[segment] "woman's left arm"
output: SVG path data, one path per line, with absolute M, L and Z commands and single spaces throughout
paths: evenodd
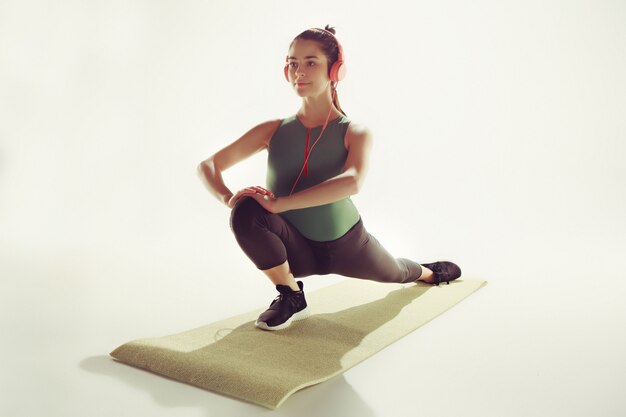
M 348 153 L 344 168 L 342 173 L 314 186 L 288 196 L 280 197 L 275 197 L 258 193 L 247 194 L 254 198 L 265 208 L 270 212 L 277 213 L 297 209 L 328 204 L 358 193 L 363 183 L 369 167 L 369 155 L 372 145 L 372 134 L 368 128 L 351 123 L 345 137 L 345 143 Z

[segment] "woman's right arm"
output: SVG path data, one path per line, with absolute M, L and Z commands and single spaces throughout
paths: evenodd
M 268 147 L 269 141 L 274 133 L 280 125 L 281 120 L 279 119 L 265 122 L 255 126 L 238 139 L 201 162 L 198 166 L 198 174 L 209 191 L 221 202 L 228 206 L 228 202 L 234 193 L 224 184 L 222 172 L 234 165 Z

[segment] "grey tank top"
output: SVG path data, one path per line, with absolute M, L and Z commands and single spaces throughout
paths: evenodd
M 295 115 L 281 120 L 281 124 L 269 141 L 266 187 L 277 196 L 288 196 L 303 166 L 307 144 L 307 136 L 309 136 L 309 150 L 320 134 L 322 127 L 306 128 Z M 361 218 L 358 211 L 350 198 L 346 197 L 333 203 L 278 213 L 301 232 L 306 238 L 316 241 L 327 241 L 334 240 L 344 235 Z M 329 121 L 321 138 L 310 153 L 307 172 L 302 174 L 293 193 L 312 187 L 342 173 L 347 156 L 347 151 L 344 145 L 344 138 L 350 121 L 344 114 Z

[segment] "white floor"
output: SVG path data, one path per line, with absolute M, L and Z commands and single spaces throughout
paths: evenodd
M 265 2 L 122 2 L 92 3 L 0 2 L 0 356 L 0 416 L 249 416 L 269 414 L 307 416 L 626 416 L 626 359 L 626 216 L 626 55 L 626 8 L 622 2 L 409 2 L 391 2 L 386 10 L 349 2 L 288 6 Z M 329 23 L 336 25 L 351 66 L 340 94 L 347 114 L 375 131 L 375 148 L 366 186 L 354 199 L 367 227 L 391 253 L 424 262 L 450 258 L 461 266 L 465 277 L 486 279 L 489 284 L 451 310 L 337 378 L 297 393 L 274 412 L 115 363 L 107 353 L 130 339 L 172 334 L 264 306 L 275 296 L 275 290 L 242 254 L 228 228 L 228 210 L 209 196 L 195 176 L 196 164 L 261 120 L 293 114 L 300 104 L 282 77 L 285 47 L 300 30 Z M 233 189 L 264 182 L 262 154 L 225 178 Z M 341 281 L 343 276 L 305 277 L 306 292 Z
M 493 246 L 484 259 L 485 271 L 467 271 L 466 275 L 488 279 L 490 284 L 448 312 L 339 377 L 291 396 L 275 415 L 297 415 L 394 416 L 416 411 L 424 415 L 447 416 L 544 416 L 553 415 L 584 416 L 620 416 L 626 411 L 626 402 L 620 392 L 626 382 L 624 285 L 622 270 L 626 265 L 617 249 L 582 250 L 564 239 L 556 253 L 549 247 L 518 247 L 526 256 L 512 255 Z M 153 260 L 152 266 L 113 257 L 90 255 L 79 252 L 53 255 L 47 262 L 35 262 L 22 254 L 3 259 L 2 354 L 4 358 L 2 415 L 19 416 L 44 415 L 65 416 L 200 415 L 266 415 L 268 410 L 186 385 L 114 362 L 106 353 L 129 339 L 165 335 L 203 325 L 262 305 L 274 295 L 258 274 L 249 272 L 239 277 L 239 285 L 214 281 L 209 271 L 193 271 L 171 260 Z M 306 278 L 305 284 L 312 290 L 345 278 L 332 276 Z

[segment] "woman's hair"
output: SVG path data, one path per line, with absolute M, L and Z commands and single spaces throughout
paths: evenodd
M 315 28 L 306 30 L 295 37 L 291 43 L 290 46 L 298 39 L 305 40 L 312 40 L 317 42 L 327 58 L 328 65 L 327 70 L 330 77 L 330 69 L 334 63 L 338 60 L 338 55 L 339 51 L 337 41 L 333 36 L 325 31 L 331 32 L 334 35 L 336 31 L 333 27 L 326 25 L 324 29 Z M 334 106 L 345 116 L 347 116 L 340 106 L 336 90 L 335 90 L 333 102 Z M 335 89 L 335 88 L 331 83 L 331 88 Z

